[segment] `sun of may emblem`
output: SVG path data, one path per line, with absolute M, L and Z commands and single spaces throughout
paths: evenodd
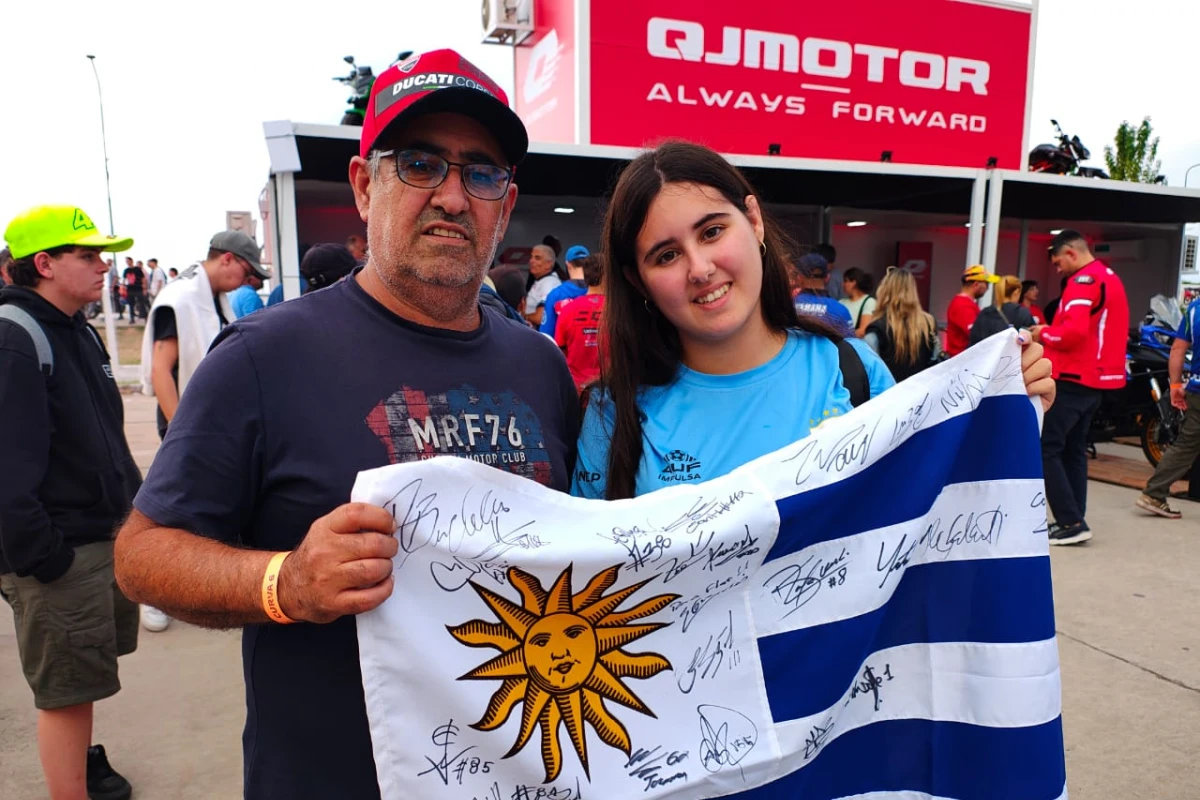
M 493 730 L 505 723 L 518 703 L 523 703 L 518 738 L 505 757 L 513 756 L 527 745 L 537 725 L 541 727 L 541 752 L 548 783 L 559 775 L 563 759 L 558 733 L 563 723 L 585 772 L 590 778 L 584 723 L 592 725 L 601 741 L 630 755 L 632 745 L 627 731 L 605 706 L 606 699 L 652 717 L 654 713 L 620 681 L 624 678 L 647 679 L 672 666 L 661 655 L 628 653 L 620 648 L 670 623 L 629 624 L 655 614 L 680 596 L 675 594 L 659 595 L 623 612 L 615 609 L 651 581 L 643 581 L 605 596 L 620 572 L 619 564 L 599 572 L 579 594 L 572 594 L 571 567 L 567 566 L 547 592 L 534 576 L 512 567 L 507 576 L 522 597 L 519 605 L 472 582 L 473 588 L 501 621 L 473 620 L 447 630 L 460 642 L 469 646 L 497 648 L 502 654 L 462 676 L 460 680 L 502 680 L 480 721 L 471 727 L 484 731 Z

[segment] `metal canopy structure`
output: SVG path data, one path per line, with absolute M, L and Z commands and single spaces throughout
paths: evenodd
M 972 220 L 982 223 L 987 171 L 945 167 L 793 158 L 778 156 L 731 156 L 729 160 L 742 168 L 765 202 L 827 209 L 833 206 L 867 209 L 970 215 Z M 318 181 L 347 185 L 347 164 L 358 153 L 359 129 L 347 126 L 317 125 L 278 121 L 263 123 L 271 161 L 272 181 L 269 188 L 276 217 L 269 229 L 286 297 L 298 292 L 298 246 L 295 203 L 298 181 L 308 188 Z M 635 148 L 535 143 L 518 171 L 517 180 L 522 196 L 569 196 L 604 197 L 610 192 L 623 166 L 642 151 Z M 982 226 L 973 226 L 973 252 L 978 252 Z
M 1001 217 L 1024 219 L 1072 219 L 1108 222 L 1165 224 L 1184 224 L 1200 220 L 1200 191 L 1173 187 L 1003 170 L 996 170 L 991 180 L 1003 182 Z
M 1200 220 L 1200 191 L 1014 171 L 792 158 L 780 156 L 729 156 L 730 161 L 742 168 L 765 202 L 822 209 L 826 227 L 831 223 L 831 208 L 956 215 L 969 221 L 966 263 L 995 264 L 999 239 L 1006 220 L 1018 220 L 1024 230 L 1031 220 L 1098 223 L 1132 223 L 1177 227 L 1182 237 L 1183 224 Z M 274 217 L 267 230 L 287 298 L 298 295 L 297 181 L 304 193 L 332 197 L 343 193 L 348 181 L 347 164 L 358 151 L 360 128 L 275 121 L 264 123 L 272 174 L 268 190 Z M 635 148 L 534 142 L 516 180 L 524 197 L 604 197 L 610 192 L 624 164 L 642 152 Z M 320 183 L 330 184 L 328 193 L 313 189 Z
M 1200 191 L 1163 186 L 1004 170 L 991 170 L 988 177 L 987 222 L 980 263 L 992 265 L 996 260 L 1002 219 L 1039 220 L 1138 223 L 1174 226 L 1182 239 L 1184 224 L 1200 220 Z M 1022 251 L 1020 271 L 1024 274 L 1025 255 Z

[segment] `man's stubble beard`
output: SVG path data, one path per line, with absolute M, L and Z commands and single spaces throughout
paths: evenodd
M 377 257 L 391 248 L 372 249 L 369 255 L 371 268 L 392 295 L 416 306 L 435 319 L 450 319 L 464 312 L 477 302 L 476 297 L 499 243 L 502 220 L 498 220 L 495 228 L 488 237 L 489 243 L 484 254 L 473 248 L 462 254 L 454 252 L 457 248 L 446 248 L 447 252 L 425 261 L 423 267 L 413 263 L 411 252 L 420 245 L 421 234 L 417 233 L 408 254 L 400 255 L 397 263 L 388 267 L 381 267 Z M 466 257 L 475 261 L 473 268 L 458 271 L 454 268 Z M 449 269 L 440 268 L 439 262 L 449 264 Z M 475 243 L 482 242 L 478 237 L 472 237 Z

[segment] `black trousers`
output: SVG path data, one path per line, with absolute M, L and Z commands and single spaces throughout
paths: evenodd
M 148 317 L 148 308 L 144 291 L 129 289 L 127 292 L 127 297 L 130 313 L 130 322 L 133 323 L 138 315 L 143 318 Z
M 1070 382 L 1059 380 L 1055 404 L 1045 415 L 1041 442 L 1046 496 L 1055 521 L 1062 525 L 1070 525 L 1085 520 L 1087 500 L 1087 439 L 1092 419 L 1101 402 L 1101 391 Z

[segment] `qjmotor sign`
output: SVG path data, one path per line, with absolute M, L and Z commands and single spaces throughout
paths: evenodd
M 516 48 L 514 64 L 516 110 L 526 124 L 531 140 L 545 142 L 574 142 L 576 138 L 575 117 L 575 11 L 573 3 L 566 0 L 538 0 L 534 5 L 536 32 L 523 46 Z
M 591 143 L 640 147 L 673 135 L 698 140 L 726 153 L 766 155 L 774 144 L 784 156 L 879 161 L 887 151 L 896 162 L 983 168 L 992 158 L 999 167 L 1021 168 L 1029 69 L 1031 11 L 980 4 L 967 0 L 844 0 L 838 3 L 732 4 L 701 0 L 607 0 L 591 4 L 590 95 Z

